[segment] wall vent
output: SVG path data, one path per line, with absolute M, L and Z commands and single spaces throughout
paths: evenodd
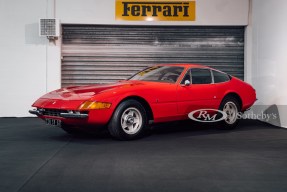
M 45 36 L 49 39 L 53 39 L 60 36 L 60 23 L 59 19 L 40 19 L 39 24 L 39 35 L 41 36 Z

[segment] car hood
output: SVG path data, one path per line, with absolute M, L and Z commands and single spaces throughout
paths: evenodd
M 84 86 L 82 86 L 68 87 L 56 90 L 46 94 L 40 98 L 52 99 L 69 100 L 85 100 L 89 99 L 95 95 L 105 91 L 111 90 L 116 88 L 120 88 L 144 84 L 137 81 L 121 81 L 119 82 L 107 84 L 99 84 Z
M 89 100 L 96 96 L 98 94 L 111 91 L 116 92 L 121 92 L 120 89 L 124 91 L 125 90 L 131 90 L 142 89 L 146 85 L 157 84 L 154 82 L 146 82 L 134 80 L 128 81 L 122 81 L 114 83 L 106 84 L 98 84 L 86 86 L 67 87 L 50 92 L 46 94 L 37 100 L 32 106 L 34 107 L 41 108 L 60 109 L 73 110 L 79 107 L 84 101 Z

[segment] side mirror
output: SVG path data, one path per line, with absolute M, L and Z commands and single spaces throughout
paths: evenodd
M 184 86 L 188 86 L 192 83 L 188 80 L 185 80 L 184 82 Z

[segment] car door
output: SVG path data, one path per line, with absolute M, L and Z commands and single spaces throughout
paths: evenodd
M 199 109 L 216 108 L 217 93 L 217 89 L 216 84 L 213 83 L 212 73 L 211 73 L 210 69 L 206 68 L 190 68 L 187 72 L 181 82 L 178 86 L 177 92 L 178 110 L 179 115 L 183 115 L 185 117 L 192 111 Z M 186 81 L 190 81 L 190 84 L 187 82 Z

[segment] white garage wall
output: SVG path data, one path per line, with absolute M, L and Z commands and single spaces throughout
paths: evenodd
M 39 37 L 38 34 L 38 22 L 39 18 L 44 18 L 51 15 L 51 0 L 46 1 L 32 0 L 22 1 L 11 0 L 7 1 L 0 1 L 0 21 L 1 25 L 0 46 L 0 67 L 0 117 L 19 117 L 29 115 L 28 111 L 31 105 L 37 98 L 45 93 L 49 90 L 57 88 L 60 86 L 60 74 L 59 70 L 60 62 L 60 47 L 48 42 L 47 38 Z M 54 56 L 49 58 L 47 53 Z M 55 66 L 57 65 L 57 70 L 53 70 Z M 52 69 L 53 73 L 50 72 Z
M 287 17 L 287 0 L 276 0 L 272 1 L 268 0 L 252 0 L 252 21 L 250 26 L 251 30 L 252 39 L 251 43 L 252 47 L 252 63 L 250 64 L 251 68 L 251 81 L 257 90 L 258 100 L 257 105 L 266 105 L 265 109 L 272 105 L 274 106 L 268 111 L 275 112 L 277 107 L 280 115 L 280 121 L 273 121 L 272 124 L 280 125 L 287 128 L 287 86 L 287 23 L 286 25 Z
M 112 24 L 143 25 L 241 25 L 243 26 L 248 24 L 248 20 L 249 0 L 196 0 L 196 21 L 188 22 L 169 22 L 165 21 L 159 22 L 139 21 L 141 22 L 129 21 L 115 21 L 115 0 L 84 0 L 86 1 L 78 0 L 57 0 L 56 3 L 56 14 L 58 18 L 60 18 L 63 23 L 71 23 L 76 24 L 80 23 L 93 24 Z
M 30 104 L 40 95 L 46 91 L 46 40 L 38 37 L 38 17 L 45 17 L 46 11 L 46 2 L 44 1 L 33 0 L 25 1 L 10 0 L 8 1 L 0 1 L 0 21 L 1 25 L 0 46 L 0 63 L 1 67 L 0 72 L 0 116 L 21 116 L 26 115 Z

